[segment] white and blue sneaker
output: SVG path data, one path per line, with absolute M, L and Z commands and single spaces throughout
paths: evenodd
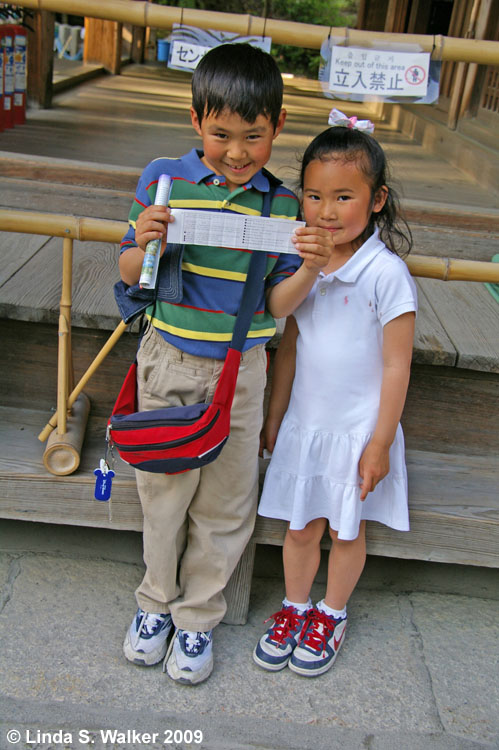
M 284 605 L 282 609 L 269 617 L 265 622 L 273 619 L 274 623 L 260 639 L 253 652 L 253 659 L 258 666 L 270 671 L 278 671 L 286 667 L 296 646 L 310 610 L 299 611 L 295 607 Z
M 213 668 L 212 637 L 212 631 L 202 632 L 196 632 L 178 629 L 173 639 L 166 661 L 166 670 L 168 674 L 174 681 L 184 684 L 197 684 L 207 679 L 211 673 Z
M 149 613 L 139 608 L 127 632 L 123 646 L 125 657 L 130 661 L 139 665 L 151 666 L 161 661 L 166 654 L 168 636 L 173 626 L 171 614 L 161 614 Z
M 347 616 L 337 619 L 315 608 L 308 613 L 308 620 L 297 646 L 294 650 L 288 664 L 292 671 L 304 676 L 315 676 L 325 673 L 333 664 L 344 639 L 347 622 Z

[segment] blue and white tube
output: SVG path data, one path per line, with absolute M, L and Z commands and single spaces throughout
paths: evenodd
M 156 285 L 157 276 L 160 257 L 161 239 L 156 239 L 148 242 L 143 261 L 139 283 L 140 288 L 149 289 L 154 289 Z M 163 174 L 159 177 L 154 205 L 167 206 L 171 187 L 171 178 L 168 174 Z

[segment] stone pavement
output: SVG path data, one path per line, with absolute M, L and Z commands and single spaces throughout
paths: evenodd
M 244 626 L 219 626 L 215 632 L 215 670 L 208 681 L 196 687 L 177 686 L 158 667 L 140 668 L 128 663 L 122 653 L 122 640 L 135 608 L 133 592 L 142 575 L 140 534 L 2 520 L 0 528 L 0 749 L 37 748 L 48 750 L 99 748 L 202 748 L 206 750 L 356 750 L 468 750 L 499 747 L 499 578 L 497 570 L 371 557 L 349 605 L 349 627 L 345 645 L 331 671 L 315 679 L 299 677 L 288 670 L 275 674 L 262 671 L 251 660 L 251 650 L 264 628 L 263 620 L 278 608 L 282 594 L 281 548 L 258 547 L 248 623 Z M 325 568 L 322 564 L 313 593 L 316 600 L 322 596 Z

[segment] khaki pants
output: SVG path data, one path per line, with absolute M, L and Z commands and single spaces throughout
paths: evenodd
M 135 471 L 144 518 L 143 544 L 146 573 L 136 592 L 138 605 L 147 612 L 170 613 L 177 628 L 195 631 L 206 631 L 217 625 L 225 614 L 226 604 L 222 593 L 252 533 L 256 513 L 258 486 L 258 448 L 262 419 L 263 394 L 266 378 L 266 354 L 263 346 L 259 345 L 243 354 L 232 408 L 230 437 L 218 458 L 205 467 L 174 475 Z M 151 325 L 144 335 L 137 357 L 137 373 L 140 411 L 211 401 L 224 361 L 186 354 L 166 342 Z

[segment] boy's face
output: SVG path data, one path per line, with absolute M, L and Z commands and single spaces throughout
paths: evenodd
M 193 127 L 202 138 L 204 153 L 202 161 L 217 174 L 224 176 L 229 190 L 234 190 L 237 186 L 244 185 L 267 163 L 271 155 L 272 143 L 284 126 L 286 111 L 282 108 L 275 131 L 269 117 L 260 114 L 253 124 L 244 120 L 237 114 L 226 110 L 216 115 L 212 113 L 204 117 L 200 123 L 195 111 L 191 106 L 191 119 Z

